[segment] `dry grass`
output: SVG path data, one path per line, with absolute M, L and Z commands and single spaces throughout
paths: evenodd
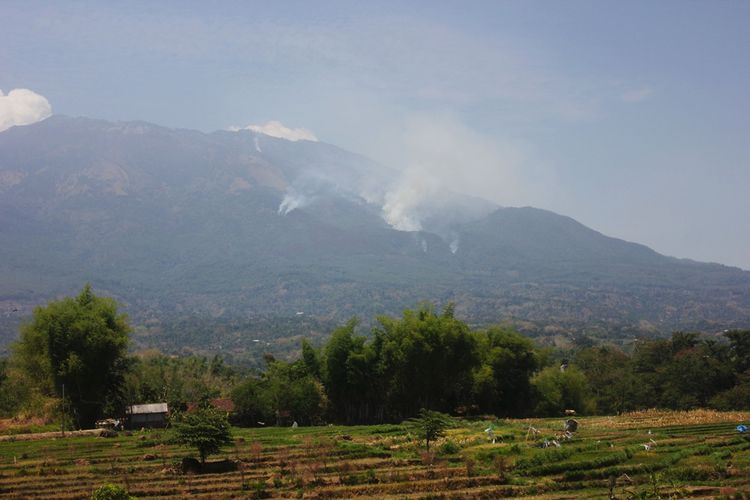
M 625 413 L 615 417 L 593 417 L 586 420 L 586 427 L 594 429 L 600 429 L 604 428 L 616 430 L 650 427 L 654 428 L 689 425 L 701 425 L 725 423 L 730 424 L 737 424 L 750 421 L 750 412 L 719 412 L 714 410 L 700 409 L 685 411 L 673 411 L 651 409 L 641 411 Z

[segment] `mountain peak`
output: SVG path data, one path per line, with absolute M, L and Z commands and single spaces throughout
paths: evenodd
M 638 328 L 641 319 L 656 329 L 734 327 L 750 323 L 750 273 L 723 266 L 694 263 L 663 256 L 644 246 L 608 237 L 564 216 L 531 207 L 504 207 L 444 192 L 421 218 L 421 232 L 396 231 L 383 221 L 383 201 L 395 173 L 361 156 L 327 144 L 305 141 L 294 142 L 255 133 L 203 132 L 162 127 L 144 122 L 110 122 L 56 115 L 38 124 L 10 129 L 0 134 L 0 294 L 0 298 L 28 306 L 77 288 L 86 281 L 126 302 L 135 321 L 220 310 L 230 317 L 263 314 L 286 315 L 302 310 L 313 316 L 342 317 L 395 313 L 421 300 L 455 301 L 458 311 L 478 322 L 495 322 L 509 318 L 581 331 L 593 328 Z M 4 324 L 6 342 L 16 333 Z M 299 196 L 293 207 L 283 201 L 291 196 Z

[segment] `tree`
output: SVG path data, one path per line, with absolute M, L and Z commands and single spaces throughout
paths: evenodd
M 208 456 L 219 452 L 223 446 L 232 444 L 230 425 L 225 414 L 210 407 L 201 407 L 193 412 L 184 414 L 178 419 L 174 426 L 173 442 L 180 445 L 197 448 L 202 465 Z
M 582 413 L 592 413 L 595 409 L 593 400 L 590 396 L 588 384 L 584 373 L 574 367 L 570 367 L 562 373 L 557 367 L 548 367 L 535 375 L 531 382 L 537 393 L 538 401 L 535 412 L 538 416 L 553 416 L 560 415 L 565 409 L 572 409 Z
M 741 373 L 750 369 L 750 330 L 733 330 L 725 333 L 725 337 L 729 340 L 732 360 L 734 367 L 736 373 Z
M 258 422 L 271 422 L 274 414 L 267 389 L 267 385 L 264 380 L 250 377 L 233 388 L 231 397 L 235 407 L 234 422 L 242 426 L 254 426 L 259 425 Z
M 436 411 L 432 411 L 423 408 L 419 410 L 418 417 L 405 421 L 406 426 L 422 440 L 425 440 L 427 451 L 430 447 L 430 442 L 435 440 L 444 435 L 446 430 L 450 425 L 450 416 Z
M 485 331 L 481 331 L 476 334 L 481 361 L 481 365 L 474 375 L 474 391 L 477 402 L 483 411 L 505 416 L 519 416 L 528 412 L 532 397 L 530 378 L 539 365 L 532 341 L 512 330 L 498 327 L 493 327 Z
M 53 301 L 34 310 L 32 320 L 21 327 L 21 339 L 14 347 L 14 360 L 43 392 L 60 396 L 65 388 L 65 406 L 69 408 L 75 421 L 82 427 L 90 427 L 107 410 L 112 411 L 123 404 L 120 392 L 126 367 L 126 352 L 130 328 L 126 316 L 117 312 L 117 303 L 111 298 L 95 296 L 87 283 L 78 297 Z
M 388 382 L 386 400 L 392 417 L 401 418 L 415 414 L 420 407 L 443 411 L 453 411 L 456 407 L 470 402 L 473 382 L 473 373 L 479 362 L 475 339 L 466 323 L 454 318 L 452 308 L 448 307 L 438 316 L 430 304 L 424 304 L 417 311 L 405 310 L 401 318 L 379 317 L 380 326 L 374 330 L 380 365 L 379 371 Z
M 322 377 L 330 402 L 330 418 L 335 421 L 350 424 L 382 421 L 384 400 L 383 395 L 383 381 L 378 372 L 377 355 L 372 345 L 366 343 L 366 337 L 354 335 L 358 320 L 354 318 L 333 332 L 323 351 L 324 358 Z
M 636 409 L 637 391 L 638 384 L 637 379 L 633 372 L 633 364 L 631 358 L 619 349 L 611 346 L 599 346 L 584 349 L 576 354 L 574 364 L 584 372 L 588 381 L 592 394 L 595 399 L 597 412 L 610 415 Z

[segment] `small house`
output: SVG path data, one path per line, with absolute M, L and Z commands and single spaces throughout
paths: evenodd
M 168 407 L 167 403 L 153 403 L 149 404 L 141 404 L 128 406 L 126 409 L 126 424 L 128 429 L 134 429 L 160 427 L 166 427 L 168 420 Z

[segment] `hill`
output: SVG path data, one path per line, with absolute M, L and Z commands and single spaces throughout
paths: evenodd
M 56 116 L 34 125 L 12 128 L 0 134 L 0 297 L 3 345 L 15 337 L 19 318 L 47 299 L 76 291 L 86 281 L 123 302 L 138 326 L 139 343 L 169 346 L 200 342 L 200 332 L 176 329 L 178 323 L 212 324 L 228 333 L 213 344 L 248 345 L 255 334 L 269 334 L 278 320 L 288 325 L 324 324 L 357 315 L 367 320 L 380 313 L 396 313 L 418 301 L 455 302 L 458 315 L 479 323 L 515 321 L 522 330 L 548 335 L 573 332 L 624 337 L 682 329 L 718 330 L 750 325 L 750 272 L 716 264 L 707 264 L 665 257 L 643 246 L 607 237 L 564 216 L 533 208 L 509 208 L 443 191 L 419 207 L 420 224 L 411 231 L 396 230 L 383 216 L 389 187 L 394 181 L 394 172 L 361 156 L 324 143 L 278 139 L 250 131 L 209 133 L 166 128 L 143 122 L 113 123 L 92 119 Z M 253 331 L 263 321 L 263 331 Z

